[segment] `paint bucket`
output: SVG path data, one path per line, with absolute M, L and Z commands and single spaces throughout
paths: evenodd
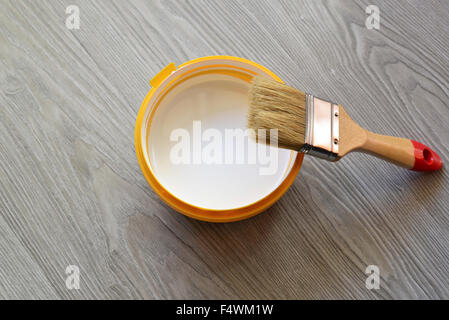
M 227 222 L 245 219 L 264 211 L 277 201 L 293 182 L 300 168 L 303 158 L 303 154 L 277 148 L 276 163 L 250 163 L 248 155 L 243 156 L 238 154 L 240 149 L 224 150 L 225 155 L 217 156 L 219 152 L 211 152 L 216 162 L 207 160 L 207 142 L 205 138 L 215 138 L 215 146 L 221 137 L 225 146 L 229 139 L 228 133 L 246 130 L 247 95 L 251 79 L 256 75 L 260 75 L 282 81 L 276 75 L 263 66 L 245 59 L 227 56 L 211 56 L 193 60 L 176 67 L 173 63 L 169 64 L 150 81 L 151 89 L 143 102 L 137 118 L 135 133 L 135 144 L 138 161 L 147 181 L 160 198 L 178 212 L 196 219 L 213 222 Z M 246 159 L 242 163 L 236 160 L 240 156 Z M 263 168 L 271 173 L 261 175 Z M 188 147 L 184 150 L 174 150 L 181 146 Z M 230 153 L 237 153 L 227 158 Z

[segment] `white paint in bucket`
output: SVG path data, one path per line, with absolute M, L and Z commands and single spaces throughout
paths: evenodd
M 173 130 L 180 128 L 187 130 L 193 136 L 192 123 L 197 120 L 201 120 L 202 129 L 214 128 L 223 132 L 227 129 L 241 128 L 246 130 L 247 97 L 249 86 L 245 81 L 227 75 L 209 74 L 194 77 L 180 84 L 168 93 L 161 102 L 153 117 L 150 128 L 149 141 L 149 157 L 154 174 L 157 179 L 164 187 L 168 191 L 176 197 L 192 205 L 203 208 L 216 210 L 233 209 L 249 205 L 267 196 L 279 186 L 288 171 L 292 152 L 282 149 L 278 149 L 277 169 L 273 175 L 260 175 L 260 168 L 267 166 L 260 164 L 174 164 L 170 159 L 170 150 L 176 142 L 170 141 L 170 136 Z

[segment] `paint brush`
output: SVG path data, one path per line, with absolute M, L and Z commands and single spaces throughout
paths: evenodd
M 442 167 L 441 158 L 430 148 L 413 140 L 377 134 L 364 129 L 353 121 L 342 106 L 316 97 L 276 81 L 257 76 L 253 79 L 249 95 L 248 128 L 254 129 L 257 133 L 258 129 L 278 129 L 277 143 L 279 147 L 293 150 L 331 161 L 336 161 L 352 151 L 365 152 L 405 168 L 417 171 L 435 171 Z

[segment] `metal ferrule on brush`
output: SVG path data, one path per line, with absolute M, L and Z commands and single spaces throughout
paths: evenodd
M 306 94 L 306 116 L 305 139 L 305 143 L 300 152 L 328 160 L 333 161 L 337 158 L 338 154 L 339 140 L 339 105 L 317 98 L 310 94 Z

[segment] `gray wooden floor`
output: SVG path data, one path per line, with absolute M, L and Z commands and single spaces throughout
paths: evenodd
M 449 298 L 449 69 L 449 1 L 348 1 L 260 1 L 108 1 L 14 1 L 0 0 L 0 298 L 87 298 L 154 299 L 181 298 L 279 298 L 283 299 L 340 298 Z M 266 212 L 246 221 L 228 224 L 211 224 L 188 219 L 165 206 L 148 186 L 137 164 L 134 147 L 134 124 L 139 107 L 149 88 L 149 79 L 170 62 L 180 64 L 196 57 L 221 54 L 245 57 L 268 67 L 290 84 L 343 104 L 352 117 L 369 130 L 412 138 L 430 145 L 441 155 L 447 167 L 435 174 L 417 174 L 364 155 L 351 155 L 336 165 L 307 157 L 296 180 L 285 196 Z M 65 8 L 71 4 L 80 6 L 80 30 L 67 30 Z M 372 3 L 380 8 L 380 29 L 367 30 L 365 7 Z M 380 290 L 370 290 L 365 287 L 367 265 L 380 267 Z M 66 289 L 66 266 L 77 265 L 80 269 L 80 290 Z

